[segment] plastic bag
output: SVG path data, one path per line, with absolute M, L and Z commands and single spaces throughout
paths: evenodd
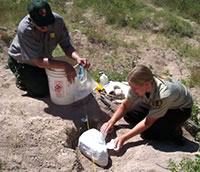
M 112 139 L 111 141 L 106 144 L 106 148 L 109 149 L 111 149 L 112 151 L 112 149 L 116 151 L 120 150 L 119 149 L 119 145 L 116 146 L 115 143 L 115 139 Z
M 107 166 L 108 162 L 108 154 L 105 140 L 103 134 L 99 131 L 95 129 L 90 129 L 85 132 L 79 137 L 79 141 L 78 146 L 82 153 L 86 156 L 92 160 L 94 160 L 94 162 L 100 166 L 104 167 Z

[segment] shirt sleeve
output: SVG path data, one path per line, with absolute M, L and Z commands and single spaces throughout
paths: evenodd
M 59 23 L 58 29 L 59 31 L 59 37 L 58 42 L 62 49 L 67 49 L 68 53 L 71 54 L 75 51 L 74 47 L 72 46 L 72 42 L 67 29 L 64 23 L 64 21 L 62 18 Z
M 169 107 L 171 101 L 169 99 L 171 98 L 165 98 L 161 100 L 160 99 L 161 103 L 160 107 L 156 108 L 157 107 L 152 107 L 149 112 L 148 116 L 151 117 L 155 118 L 159 118 L 163 117 L 166 113 L 168 111 Z
M 128 91 L 127 98 L 125 98 L 129 101 L 127 102 L 134 103 L 137 99 L 138 101 L 138 98 L 140 97 L 135 94 L 134 93 L 131 89 L 130 87 Z

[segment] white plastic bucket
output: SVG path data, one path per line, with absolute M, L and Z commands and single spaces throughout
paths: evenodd
M 71 84 L 67 79 L 65 71 L 61 69 L 46 69 L 47 77 L 48 75 L 48 81 L 50 93 L 50 97 L 52 102 L 59 105 L 65 105 L 70 104 L 82 99 L 87 96 L 97 87 L 97 83 L 90 77 L 89 73 L 78 65 L 74 66 L 74 67 L 77 73 L 77 75 L 75 78 L 74 82 Z M 80 71 L 82 76 L 80 78 Z

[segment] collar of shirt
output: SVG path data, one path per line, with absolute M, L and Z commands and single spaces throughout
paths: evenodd
M 159 100 L 165 97 L 166 95 L 162 93 L 166 92 L 166 91 L 168 88 L 165 82 L 162 80 L 156 77 L 155 76 L 152 84 L 152 89 L 150 95 L 147 97 L 145 94 L 143 97 L 144 102 L 148 103 L 150 102 Z

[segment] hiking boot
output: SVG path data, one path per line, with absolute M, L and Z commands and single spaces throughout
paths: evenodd
M 16 82 L 16 87 L 21 90 L 23 91 L 27 91 L 27 89 L 24 83 L 17 79 Z

